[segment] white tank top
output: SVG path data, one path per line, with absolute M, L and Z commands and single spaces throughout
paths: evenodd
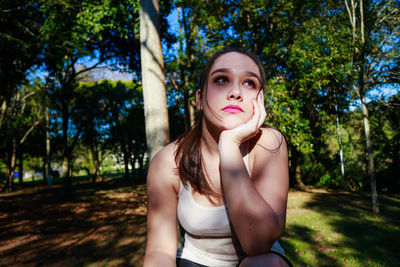
M 179 222 L 186 232 L 184 237 L 185 241 L 183 247 L 178 250 L 177 257 L 187 259 L 206 266 L 221 267 L 236 266 L 245 255 L 235 234 L 232 230 L 233 228 L 228 210 L 227 205 L 211 207 L 204 206 L 197 203 L 193 197 L 191 185 L 185 186 L 180 181 L 180 190 L 178 196 L 177 214 Z M 273 249 L 283 254 L 283 249 L 280 247 L 278 242 L 275 242 Z M 242 158 L 250 175 L 248 164 L 248 153 Z

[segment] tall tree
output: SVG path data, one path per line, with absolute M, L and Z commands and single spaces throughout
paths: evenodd
M 124 155 L 126 177 L 130 177 L 128 165 L 131 157 L 130 152 L 127 148 L 128 144 L 139 137 L 129 133 L 126 128 L 121 127 L 121 121 L 125 121 L 129 115 L 129 111 L 133 107 L 141 106 L 131 100 L 136 98 L 134 93 L 138 94 L 137 85 L 131 81 L 127 82 L 114 82 L 106 80 L 97 82 L 81 82 L 78 87 L 79 91 L 86 92 L 77 102 L 77 110 L 72 117 L 72 121 L 77 125 L 83 125 L 81 141 L 83 145 L 89 150 L 90 158 L 89 171 L 92 176 L 93 182 L 100 178 L 100 166 L 106 152 L 111 147 L 120 148 Z M 139 129 L 144 128 L 144 123 L 141 125 L 133 119 L 126 123 L 130 128 Z
M 44 117 L 43 106 L 41 105 L 43 93 L 43 87 L 38 82 L 33 85 L 27 85 L 17 91 L 9 101 L 9 105 L 6 111 L 6 115 L 7 119 L 4 123 L 2 131 L 0 131 L 0 156 L 6 164 L 6 178 L 7 182 L 5 190 L 10 191 L 13 189 L 13 177 L 16 166 L 17 156 L 20 155 L 20 161 L 24 152 L 21 149 L 30 135 L 43 120 Z
M 349 20 L 352 33 L 352 42 L 351 63 L 354 69 L 353 84 L 354 91 L 361 104 L 363 116 L 364 129 L 366 145 L 366 149 L 368 156 L 368 171 L 370 178 L 372 202 L 372 208 L 375 213 L 379 213 L 378 197 L 376 181 L 373 145 L 371 141 L 370 118 L 366 100 L 368 91 L 375 87 L 390 83 L 399 83 L 399 75 L 398 77 L 399 64 L 398 59 L 400 46 L 399 21 L 400 15 L 399 2 L 390 0 L 385 1 L 353 0 L 344 0 Z
M 103 64 L 120 62 L 129 65 L 130 70 L 136 69 L 138 57 L 138 42 L 136 36 L 135 22 L 138 15 L 137 1 L 129 0 L 118 2 L 109 0 L 95 1 L 81 1 L 66 0 L 62 1 L 43 1 L 40 7 L 46 20 L 41 30 L 42 36 L 45 43 L 45 66 L 54 82 L 53 86 L 49 87 L 49 92 L 55 108 L 59 113 L 62 120 L 62 171 L 61 175 L 69 185 L 69 163 L 71 162 L 73 150 L 82 133 L 83 125 L 77 125 L 71 124 L 71 116 L 77 111 L 76 102 L 85 92 L 77 90 L 77 83 L 81 75 Z M 89 62 L 85 64 L 78 64 L 83 61 Z
M 169 132 L 168 113 L 166 97 L 165 82 L 164 67 L 159 28 L 159 9 L 158 0 L 140 0 L 140 32 L 142 81 L 144 102 L 146 133 L 146 138 L 150 160 L 164 146 L 169 142 Z

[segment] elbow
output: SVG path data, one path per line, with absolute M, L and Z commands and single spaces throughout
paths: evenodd
M 248 244 L 244 244 L 243 243 L 242 248 L 246 256 L 250 257 L 268 253 L 273 245 L 274 243 L 277 239 L 273 239 L 269 240 L 263 240 L 260 242 L 249 242 Z
M 246 255 L 250 257 L 268 253 L 273 245 L 275 241 L 277 241 L 282 235 L 284 231 L 284 226 L 279 226 L 278 224 L 274 224 L 257 231 L 254 231 L 254 235 L 249 235 L 240 242 L 243 250 Z

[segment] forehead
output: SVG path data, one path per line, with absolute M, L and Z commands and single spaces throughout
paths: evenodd
M 231 52 L 224 54 L 216 59 L 210 71 L 211 72 L 212 72 L 219 69 L 229 69 L 230 71 L 237 72 L 243 71 L 246 72 L 252 72 L 258 75 L 260 75 L 260 71 L 256 63 L 248 56 L 240 53 L 234 52 Z

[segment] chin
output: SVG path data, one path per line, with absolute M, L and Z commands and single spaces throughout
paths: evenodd
M 232 118 L 225 118 L 222 124 L 222 130 L 230 130 L 235 128 L 247 122 L 248 120 L 244 119 Z

